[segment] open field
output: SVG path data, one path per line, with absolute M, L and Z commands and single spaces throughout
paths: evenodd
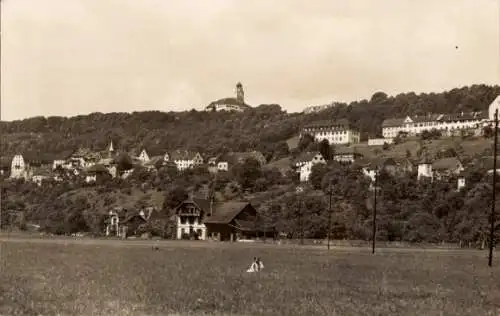
M 180 315 L 226 314 L 237 315 L 500 315 L 500 260 L 496 252 L 495 267 L 487 268 L 486 251 L 382 249 L 374 256 L 367 248 L 334 248 L 328 253 L 325 248 L 252 244 L 229 244 L 202 242 L 124 241 L 82 239 L 41 239 L 1 238 L 0 315 Z M 253 256 L 261 256 L 266 268 L 258 275 L 244 273 Z M 158 251 L 152 250 L 152 245 L 158 245 Z

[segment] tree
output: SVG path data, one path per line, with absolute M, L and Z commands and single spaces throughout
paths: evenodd
M 323 139 L 319 144 L 319 152 L 321 153 L 325 160 L 329 161 L 333 159 L 332 154 L 332 149 L 327 139 Z
M 486 138 L 492 138 L 494 136 L 494 132 L 491 126 L 489 125 L 488 125 L 483 128 L 483 137 Z
M 325 164 L 317 163 L 319 164 L 314 164 L 311 169 L 311 174 L 310 172 L 309 180 L 313 187 L 313 188 L 318 190 L 321 189 L 322 182 L 325 175 L 328 169 L 327 168 Z
M 253 189 L 255 185 L 256 180 L 261 177 L 262 177 L 262 173 L 260 163 L 256 159 L 252 158 L 248 158 L 242 163 L 238 164 L 234 166 L 232 172 L 235 178 L 238 183 L 244 190 L 249 189 Z
M 304 134 L 300 140 L 298 146 L 298 150 L 301 152 L 310 147 L 310 145 L 314 143 L 314 137 L 309 134 Z
M 117 171 L 120 173 L 124 171 L 129 170 L 133 168 L 133 162 L 130 156 L 126 153 L 121 153 L 116 159 Z
M 168 211 L 176 207 L 188 198 L 188 193 L 185 188 L 178 186 L 176 186 L 166 191 L 163 204 L 163 209 Z

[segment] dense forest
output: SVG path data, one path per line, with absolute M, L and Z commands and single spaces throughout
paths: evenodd
M 244 151 L 256 149 L 262 151 L 268 160 L 285 155 L 287 150 L 285 141 L 299 132 L 302 125 L 325 118 L 336 119 L 348 118 L 360 131 L 363 139 L 380 135 L 383 120 L 389 118 L 428 113 L 451 113 L 456 112 L 486 110 L 488 106 L 500 92 L 500 86 L 474 85 L 440 93 L 416 94 L 412 92 L 389 96 L 382 92 L 377 92 L 368 100 L 355 101 L 348 104 L 341 103 L 320 112 L 307 114 L 299 113 L 287 113 L 278 105 L 261 105 L 243 113 L 203 112 L 196 111 L 178 112 L 162 112 L 156 111 L 125 113 L 95 113 L 73 117 L 37 117 L 9 122 L 1 122 L 2 139 L 0 144 L 1 156 L 9 156 L 22 152 L 28 159 L 33 158 L 50 161 L 57 158 L 64 158 L 79 148 L 83 147 L 95 150 L 105 150 L 111 139 L 119 151 L 138 151 L 142 148 L 146 148 L 151 156 L 162 154 L 166 151 L 180 148 L 200 151 L 208 155 L 228 151 Z

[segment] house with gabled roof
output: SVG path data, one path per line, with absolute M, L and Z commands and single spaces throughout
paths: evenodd
M 326 164 L 326 161 L 323 156 L 319 151 L 314 152 L 306 152 L 299 155 L 294 161 L 294 166 L 299 174 L 299 178 L 301 182 L 305 182 L 309 181 L 309 178 L 312 171 L 312 167 L 317 164 Z
M 209 158 L 207 162 L 207 167 L 209 172 L 214 173 L 221 171 L 228 171 L 229 169 L 229 159 L 227 159 L 227 155 L 226 154 L 222 154 L 214 157 Z
M 457 176 L 465 170 L 465 169 L 461 161 L 456 157 L 447 157 L 449 158 L 444 158 L 436 160 L 432 163 L 432 170 L 434 175 L 438 180 L 444 177 Z
M 196 198 L 191 196 L 174 209 L 176 220 L 176 239 L 196 239 L 205 240 L 210 238 L 222 241 L 235 241 L 239 239 L 255 236 L 260 230 L 257 226 L 257 212 L 250 202 L 216 202 L 212 200 Z
M 164 162 L 174 162 L 178 170 L 181 171 L 198 166 L 203 164 L 204 160 L 199 152 L 193 152 L 186 150 L 176 150 L 174 151 L 165 153 L 164 158 Z
M 362 168 L 363 173 L 373 181 L 375 181 L 375 177 L 377 173 L 383 171 L 388 173 L 392 175 L 396 174 L 398 170 L 397 169 L 398 165 L 395 159 L 391 157 L 377 157 L 370 159 L 361 159 L 355 163 Z
M 95 164 L 85 170 L 85 181 L 88 183 L 97 181 L 99 179 L 107 177 L 111 178 L 112 176 L 108 168 L 107 168 L 103 165 L 99 164 Z
M 245 162 L 245 160 L 250 158 L 254 159 L 259 162 L 261 166 L 265 165 L 267 162 L 267 160 L 263 154 L 259 151 L 253 150 L 254 151 L 242 152 L 231 152 L 227 154 L 222 158 L 220 159 L 225 159 L 227 162 L 228 160 L 230 164 L 240 164 Z
M 356 149 L 351 147 L 345 147 L 343 148 L 336 148 L 335 152 L 333 154 L 333 160 L 343 164 L 351 164 L 358 160 L 363 158 L 363 155 L 356 151 Z

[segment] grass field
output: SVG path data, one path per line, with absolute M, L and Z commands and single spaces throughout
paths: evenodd
M 94 240 L 9 240 L 1 238 L 0 315 L 207 315 L 478 315 L 500 315 L 500 258 L 495 258 L 496 267 L 487 268 L 486 251 L 468 251 L 381 249 L 373 256 L 368 248 L 335 248 L 328 253 L 324 248 L 249 244 L 227 244 L 200 242 L 106 241 Z M 264 260 L 265 268 L 260 274 L 244 273 L 254 255 Z M 152 250 L 152 244 L 158 244 L 159 250 Z

